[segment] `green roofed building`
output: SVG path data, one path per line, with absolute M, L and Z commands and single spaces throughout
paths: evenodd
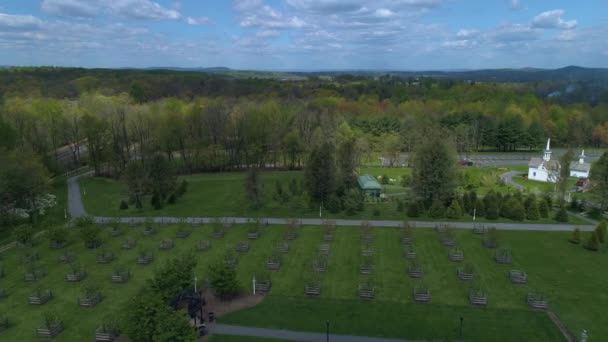
M 368 174 L 364 175 L 358 176 L 358 182 L 359 186 L 364 193 L 369 196 L 375 197 L 379 197 L 382 191 L 382 187 L 374 177 Z

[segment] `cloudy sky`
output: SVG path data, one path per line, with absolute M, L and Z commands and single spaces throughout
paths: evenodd
M 604 0 L 357 0 L 178 0 L 0 0 L 0 65 L 45 65 L 99 67 L 142 67 L 159 66 L 202 67 L 223 66 L 244 69 L 303 70 L 336 69 L 398 69 L 403 70 L 518 67 L 539 67 L 552 68 L 572 65 L 608 67 L 608 1 Z

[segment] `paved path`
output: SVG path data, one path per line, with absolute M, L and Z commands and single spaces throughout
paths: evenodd
M 232 325 L 217 324 L 210 327 L 210 334 L 217 334 L 247 336 L 281 339 L 294 341 L 325 342 L 326 340 L 326 334 L 322 333 L 303 332 L 284 330 L 260 328 Z M 358 336 L 330 334 L 328 339 L 333 342 L 404 342 L 406 340 Z
M 521 191 L 525 190 L 525 187 L 513 181 L 513 177 L 521 173 L 516 171 L 515 171 L 511 171 L 500 175 L 500 177 L 504 182 L 506 185 L 511 186 Z
M 584 231 L 591 231 L 595 227 L 591 225 L 548 224 L 509 223 L 488 222 L 484 224 L 504 230 L 545 231 L 570 231 L 577 227 Z M 119 219 L 123 223 L 141 223 L 149 219 L 155 222 L 164 224 L 179 223 L 185 221 L 189 223 L 210 223 L 217 219 L 212 217 L 123 217 Z M 86 215 L 80 196 L 80 190 L 78 185 L 77 178 L 89 174 L 84 174 L 68 179 L 68 206 L 71 217 L 74 218 Z M 339 226 L 360 226 L 362 222 L 367 221 L 377 227 L 399 227 L 403 221 L 393 220 L 361 220 L 331 219 Z M 419 228 L 433 228 L 437 224 L 448 224 L 452 227 L 458 229 L 468 229 L 473 228 L 475 222 L 415 221 L 409 221 Z M 250 222 L 254 218 L 238 217 L 223 217 L 222 220 L 237 224 L 242 224 Z M 284 225 L 288 223 L 289 218 L 260 218 L 269 224 L 274 225 Z M 298 220 L 305 225 L 319 225 L 323 223 L 324 219 L 316 218 L 303 218 Z M 111 217 L 94 217 L 95 222 L 102 223 L 109 222 L 117 218 Z

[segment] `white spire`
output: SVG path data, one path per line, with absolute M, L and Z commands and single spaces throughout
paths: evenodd
M 583 149 L 580 156 L 579 160 L 579 164 L 583 164 L 584 162 L 585 155 L 584 153 L 584 149 Z
M 546 149 L 543 158 L 543 160 L 547 162 L 550 161 L 551 154 L 550 147 L 550 138 L 548 138 Z

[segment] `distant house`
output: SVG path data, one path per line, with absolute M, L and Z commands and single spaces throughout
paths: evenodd
M 387 154 L 380 157 L 379 158 L 383 167 L 406 167 L 408 164 L 408 155 L 406 154 L 392 155 Z
M 579 160 L 578 162 L 574 161 L 571 163 L 570 168 L 570 176 L 572 177 L 585 178 L 589 178 L 589 175 L 591 167 L 591 163 L 589 163 L 585 162 L 585 157 L 584 150 L 582 150 L 580 157 L 579 155 Z
M 528 179 L 533 180 L 545 182 L 549 182 L 556 183 L 559 173 L 559 161 L 551 160 L 550 137 L 547 142 L 546 149 L 542 158 L 534 157 L 531 158 L 528 165 L 529 167 L 528 175 Z
M 364 175 L 358 176 L 358 183 L 360 188 L 362 192 L 371 197 L 379 197 L 382 191 L 382 187 L 374 177 L 368 174 Z

